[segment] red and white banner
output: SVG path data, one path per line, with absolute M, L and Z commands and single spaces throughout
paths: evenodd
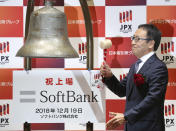
M 109 6 L 128 6 L 135 5 L 133 6 L 140 5 L 146 5 L 146 0 L 122 0 L 124 1 L 120 0 L 122 1 L 118 0 L 106 0 L 106 5 Z
M 106 33 L 106 37 L 130 37 L 133 35 L 137 28 L 139 24 L 146 23 L 146 7 L 144 6 L 106 6 L 106 14 L 105 21 L 106 19 L 105 25 Z
M 0 37 L 0 68 L 23 68 L 24 64 L 23 62 L 23 58 L 21 57 L 16 57 L 16 54 L 17 52 L 23 44 L 23 38 L 4 38 Z
M 176 25 L 176 14 L 174 13 L 176 10 L 176 6 L 148 6 L 147 9 L 147 23 L 152 23 L 154 24 L 161 30 L 163 38 L 164 37 L 175 37 L 176 35 L 176 29 L 175 31 Z
M 168 68 L 175 68 L 176 66 L 176 57 L 175 59 L 176 53 L 176 46 L 175 48 L 176 44 L 176 38 L 174 37 L 162 37 L 159 48 L 158 47 L 157 53 L 158 57 L 166 64 Z
M 84 18 L 81 7 L 79 6 L 65 6 L 64 9 L 64 11 L 67 17 L 68 33 L 69 37 L 84 37 L 86 36 L 85 23 Z M 91 19 L 93 30 L 93 36 L 96 37 L 104 37 L 105 35 L 105 7 L 103 6 L 94 6 L 96 7 L 91 6 L 89 7 Z
M 136 56 L 133 55 L 131 48 L 131 39 L 128 37 L 124 38 L 120 37 L 115 37 L 111 38 L 107 38 L 110 39 L 112 42 L 112 47 L 104 51 L 104 53 L 106 60 L 107 64 L 112 68 L 130 68 L 133 63 L 137 60 Z
M 17 70 L 24 70 L 24 58 L 16 57 L 17 52 L 24 44 L 26 16 L 26 12 L 28 0 L 0 0 L 0 84 L 0 130 L 5 131 L 10 130 L 12 131 L 23 130 L 23 122 L 28 120 L 34 124 L 43 114 L 35 113 L 36 109 L 45 109 L 49 106 L 55 108 L 63 108 L 73 106 L 74 108 L 75 104 L 63 105 L 67 102 L 60 104 L 53 101 L 58 98 L 61 100 L 66 98 L 62 93 L 67 94 L 67 91 L 73 91 L 72 89 L 76 84 L 75 92 L 83 93 L 83 90 L 86 84 L 85 83 L 89 84 L 86 89 L 91 89 L 101 91 L 99 84 L 101 77 L 98 70 L 89 72 L 87 71 L 80 71 L 86 69 L 87 56 L 87 48 L 85 22 L 79 0 L 55 0 L 53 7 L 65 13 L 67 18 L 67 24 L 68 36 L 72 46 L 76 50 L 79 55 L 79 58 L 68 59 L 52 58 L 32 58 L 32 68 L 36 68 L 28 73 L 27 75 L 25 71 L 18 72 Z M 88 4 L 90 13 L 91 21 L 93 29 L 94 51 L 94 68 L 99 69 L 104 60 L 112 69 L 113 74 L 121 81 L 127 74 L 131 66 L 137 59 L 133 54 L 131 48 L 131 42 L 130 37 L 133 35 L 140 24 L 153 23 L 161 30 L 162 34 L 161 44 L 156 52 L 157 56 L 167 65 L 169 74 L 169 80 L 166 93 L 165 116 L 166 131 L 171 131 L 176 129 L 174 116 L 175 110 L 175 105 L 176 97 L 174 92 L 176 91 L 176 80 L 175 76 L 176 72 L 176 55 L 175 51 L 176 41 L 176 0 L 86 0 Z M 89 120 L 92 122 L 99 122 L 99 117 L 105 117 L 106 113 L 106 121 L 112 118 L 108 114 L 109 111 L 121 111 L 124 109 L 125 101 L 125 97 L 120 98 L 108 89 L 106 89 L 105 96 L 107 111 L 105 112 L 100 103 L 97 104 L 96 109 L 101 110 L 100 114 L 95 113 L 91 107 L 82 102 L 81 107 L 85 111 L 90 112 L 90 116 L 86 113 L 81 115 L 84 116 L 72 120 L 81 123 L 74 123 L 74 124 L 67 122 L 63 124 L 63 123 L 54 117 L 49 126 L 56 122 L 63 127 L 57 130 L 63 129 L 67 131 L 80 130 L 86 130 L 85 123 Z M 100 42 L 105 39 L 110 39 L 112 42 L 112 47 L 103 50 L 99 46 Z M 44 7 L 44 0 L 35 0 L 35 6 L 34 11 Z M 30 98 L 31 96 L 35 96 L 35 103 L 20 103 L 20 99 L 24 100 L 23 98 Z M 105 130 L 105 123 L 94 123 L 96 131 Z M 76 78 L 73 72 L 68 70 L 75 70 L 87 76 Z M 52 104 L 41 104 L 40 99 L 43 101 L 49 98 Z M 72 79 L 61 79 L 60 75 L 68 78 L 73 77 L 73 85 L 68 85 Z M 27 92 L 30 93 L 36 93 L 35 95 L 22 95 L 31 88 L 33 92 Z M 58 93 L 62 96 L 57 97 L 57 91 L 62 91 Z M 39 93 L 43 90 L 48 92 L 43 92 L 43 96 Z M 68 84 L 60 85 L 67 80 Z M 15 80 L 13 80 L 13 70 L 15 75 Z M 42 118 L 40 122 L 48 121 Z M 41 123 L 37 127 L 43 127 Z M 124 130 L 121 126 L 118 130 Z M 58 85 L 51 85 L 52 82 Z M 58 126 L 55 123 L 53 127 Z M 86 82 L 82 81 L 83 77 Z M 26 115 L 32 113 L 32 114 L 25 117 Z M 41 84 L 42 88 L 38 88 Z M 84 122 L 80 122 L 84 118 Z M 23 111 L 24 107 L 26 112 Z M 65 87 L 63 91 L 63 85 Z M 68 74 L 64 72 L 69 72 Z M 84 83 L 83 85 L 79 83 Z
M 0 0 L 0 6 L 22 6 L 23 4 L 23 0 Z
M 84 37 L 71 37 L 70 40 L 71 43 L 74 48 L 78 53 L 79 54 L 79 58 L 69 58 L 65 59 L 65 69 L 86 69 L 87 63 L 87 47 L 86 38 Z M 100 48 L 100 41 L 102 41 L 106 38 L 100 37 L 92 39 L 94 40 L 94 52 L 93 50 L 94 54 L 94 68 L 100 68 L 101 64 L 103 61 L 103 49 Z M 71 63 L 73 64 L 70 64 Z
M 91 6 L 105 6 L 105 0 L 86 0 L 88 5 Z M 80 2 L 77 0 L 64 0 L 64 5 L 67 6 L 80 6 Z
M 176 1 L 174 0 L 158 0 L 160 1 L 154 0 L 147 0 L 147 5 L 151 5 L 164 6 L 162 5 L 166 6 L 164 5 L 171 5 L 169 6 L 176 5 Z
M 176 130 L 176 124 L 175 126 L 176 122 L 176 118 L 175 114 L 176 110 L 176 101 L 174 100 L 166 100 L 165 102 L 164 111 L 165 123 L 165 127 L 167 131 L 172 131 Z

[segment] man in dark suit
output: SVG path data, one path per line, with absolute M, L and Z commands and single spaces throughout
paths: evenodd
M 124 113 L 111 113 L 115 116 L 110 120 L 106 124 L 107 129 L 114 129 L 121 124 L 125 123 L 125 131 L 165 131 L 164 118 L 164 104 L 166 89 L 168 81 L 168 71 L 166 65 L 156 56 L 155 52 L 159 46 L 161 38 L 161 33 L 154 25 L 150 24 L 143 24 L 138 26 L 138 28 L 133 37 L 131 37 L 132 43 L 132 51 L 134 55 L 138 58 L 138 61 L 132 65 L 126 77 L 121 81 L 117 80 L 117 79 L 112 73 L 108 65 L 105 63 L 102 65 L 100 71 L 104 78 L 104 82 L 110 90 L 116 94 L 120 97 L 126 96 L 126 104 Z M 118 104 L 116 108 L 121 108 Z

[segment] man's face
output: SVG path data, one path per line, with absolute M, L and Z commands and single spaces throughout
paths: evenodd
M 154 45 L 153 40 L 147 41 L 149 40 L 145 40 L 143 39 L 148 39 L 147 36 L 147 32 L 142 28 L 138 28 L 134 35 L 134 37 L 137 39 L 132 40 L 132 51 L 134 55 L 138 58 L 140 58 L 153 50 Z M 138 38 L 143 38 L 138 40 L 137 40 Z

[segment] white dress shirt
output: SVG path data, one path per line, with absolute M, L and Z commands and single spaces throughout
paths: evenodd
M 138 73 L 138 72 L 142 67 L 145 62 L 155 53 L 153 51 L 141 57 L 140 60 L 143 62 L 139 63 L 139 67 L 136 73 Z

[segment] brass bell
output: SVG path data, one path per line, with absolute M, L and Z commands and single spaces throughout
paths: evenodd
M 66 15 L 62 12 L 53 7 L 52 6 L 50 2 L 49 1 L 45 3 L 45 7 L 42 8 L 33 12 L 32 13 L 30 17 L 29 32 L 26 40 L 25 43 L 19 51 L 18 51 L 16 56 L 27 57 L 29 57 L 34 58 L 32 57 L 41 58 L 46 58 L 50 57 L 55 58 L 74 58 L 79 57 L 77 53 L 73 47 L 72 47 L 68 38 L 67 28 Z

